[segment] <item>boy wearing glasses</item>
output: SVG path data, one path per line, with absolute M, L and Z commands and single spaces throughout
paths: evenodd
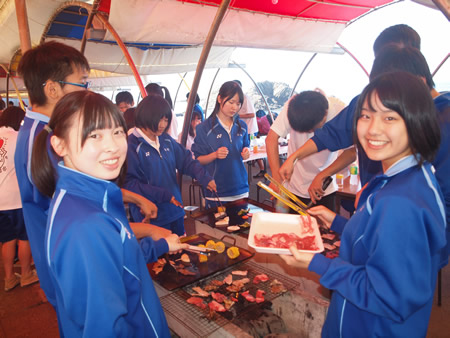
M 50 303 L 55 306 L 55 296 L 44 254 L 44 242 L 46 227 L 47 215 L 50 199 L 40 194 L 32 182 L 30 165 L 31 155 L 34 139 L 47 124 L 51 116 L 54 106 L 67 93 L 86 89 L 88 85 L 87 79 L 90 68 L 87 60 L 79 51 L 72 47 L 56 42 L 49 42 L 40 45 L 26 52 L 21 59 L 18 70 L 23 79 L 29 95 L 30 105 L 27 109 L 23 124 L 18 133 L 15 157 L 15 165 L 20 191 L 26 228 L 32 253 L 39 278 L 41 287 Z

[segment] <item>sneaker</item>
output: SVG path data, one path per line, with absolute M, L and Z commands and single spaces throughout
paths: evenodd
M 5 291 L 9 291 L 13 289 L 17 286 L 19 285 L 21 279 L 20 278 L 20 274 L 16 273 L 15 273 L 13 277 L 11 279 L 7 280 L 5 278 Z
M 30 285 L 39 281 L 39 279 L 37 275 L 36 270 L 32 270 L 27 276 L 22 276 L 20 280 L 21 287 L 24 287 Z
M 260 178 L 264 177 L 264 176 L 266 172 L 263 170 L 262 170 L 257 174 L 252 177 L 255 178 Z

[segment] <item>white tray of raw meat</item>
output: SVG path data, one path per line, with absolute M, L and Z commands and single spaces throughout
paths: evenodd
M 253 248 L 258 252 L 276 254 L 291 254 L 289 250 L 290 242 L 300 239 L 297 247 L 300 252 L 318 253 L 324 250 L 323 242 L 320 233 L 316 219 L 312 217 L 288 214 L 261 212 L 262 213 L 254 213 L 252 219 L 248 240 L 248 245 Z M 280 244 L 286 248 L 279 247 Z M 299 247 L 303 247 L 301 250 Z

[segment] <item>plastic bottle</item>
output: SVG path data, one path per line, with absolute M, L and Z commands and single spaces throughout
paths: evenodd
M 350 168 L 350 184 L 353 185 L 357 185 L 358 183 L 358 167 L 356 165 L 352 165 Z

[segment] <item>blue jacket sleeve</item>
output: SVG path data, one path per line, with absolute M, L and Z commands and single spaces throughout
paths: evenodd
M 145 261 L 148 263 L 156 261 L 158 257 L 165 253 L 166 253 L 170 250 L 169 249 L 167 242 L 165 239 L 161 239 L 155 242 L 152 238 L 148 237 L 143 237 L 139 242 L 142 251 L 144 256 Z
M 342 234 L 343 231 L 346 224 L 348 220 L 344 217 L 340 215 L 336 215 L 336 216 L 331 225 L 330 229 L 340 234 Z
M 403 321 L 426 304 L 435 291 L 429 280 L 433 272 L 433 262 L 430 257 L 439 255 L 433 249 L 432 241 L 437 239 L 430 238 L 430 231 L 425 224 L 434 216 L 422 211 L 410 200 L 395 195 L 378 202 L 367 223 L 366 228 L 374 230 L 366 233 L 356 239 L 352 246 L 362 245 L 367 254 L 366 264 L 353 264 L 340 258 L 331 260 L 316 254 L 310 264 L 309 269 L 321 275 L 320 281 L 322 285 L 337 292 L 360 309 L 380 316 L 387 317 L 397 322 Z
M 166 189 L 159 187 L 157 187 L 147 183 L 145 183 L 147 180 L 143 171 L 140 164 L 138 156 L 133 146 L 129 144 L 127 155 L 127 171 L 125 183 L 124 188 L 141 195 L 147 198 L 155 203 L 170 202 L 173 195 L 171 192 Z
M 196 159 L 197 157 L 202 156 L 207 155 L 216 150 L 216 149 L 211 148 L 213 147 L 208 143 L 207 137 L 207 133 L 206 129 L 207 129 L 209 125 L 208 120 L 197 126 L 196 131 L 196 136 L 192 145 L 191 149 Z
M 206 189 L 209 182 L 213 179 L 206 171 L 199 161 L 192 158 L 192 153 L 180 144 L 171 138 L 172 144 L 175 152 L 175 156 L 177 168 L 182 174 L 186 174 L 194 178 Z
M 345 108 L 331 120 L 324 124 L 322 128 L 315 131 L 313 137 L 311 138 L 317 146 L 319 152 L 325 149 L 332 151 L 336 151 L 342 149 L 347 148 L 354 144 L 353 139 L 353 120 L 359 96 L 359 94 L 351 101 L 349 105 Z
M 111 227 L 112 220 L 106 215 L 94 215 L 90 214 L 88 219 L 79 218 L 77 227 L 72 227 L 72 233 L 64 236 L 65 242 L 58 244 L 59 249 L 55 252 L 52 258 L 52 269 L 56 279 L 62 290 L 72 290 L 77 292 L 62 292 L 61 295 L 65 310 L 78 327 L 84 327 L 83 331 L 86 336 L 97 336 L 100 331 L 105 337 L 124 337 L 133 335 L 133 330 L 124 318 L 127 313 L 127 299 L 126 290 L 123 284 L 123 256 L 122 243 L 120 233 Z

